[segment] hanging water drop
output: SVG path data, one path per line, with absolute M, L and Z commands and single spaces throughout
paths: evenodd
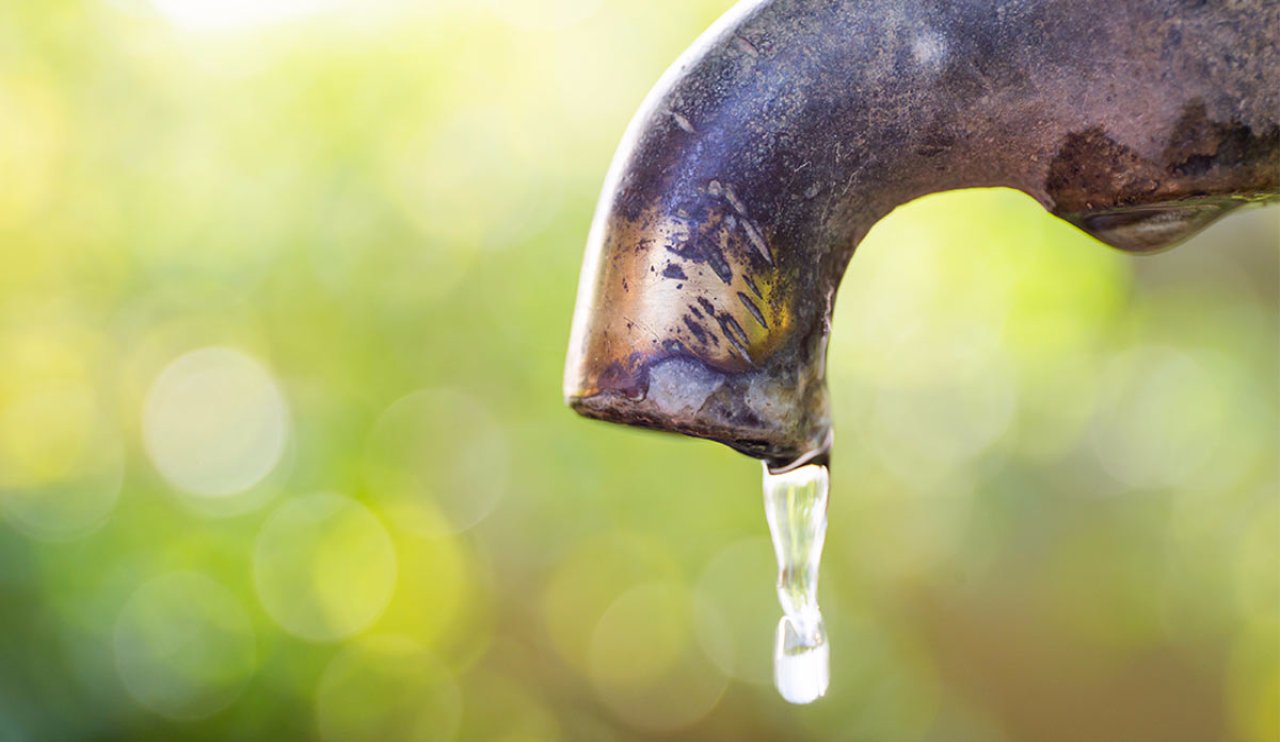
M 829 473 L 825 463 L 809 463 L 775 472 L 765 463 L 763 484 L 766 513 L 778 563 L 777 593 L 784 613 L 777 630 L 774 657 L 774 684 L 784 699 L 795 704 L 811 703 L 824 695 L 829 684 L 829 647 L 817 596 L 820 557 L 826 534 Z

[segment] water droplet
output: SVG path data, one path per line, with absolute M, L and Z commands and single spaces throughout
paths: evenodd
M 1170 204 L 1157 204 L 1122 207 L 1099 213 L 1083 215 L 1068 219 L 1096 238 L 1124 251 L 1136 253 L 1148 253 L 1167 249 L 1193 236 L 1223 216 L 1246 202 L 1238 199 L 1201 199 Z
M 786 701 L 798 704 L 810 703 L 825 695 L 829 680 L 829 646 L 818 602 L 819 565 L 826 532 L 829 483 L 829 470 L 823 463 L 809 463 L 776 472 L 765 465 L 763 484 L 766 514 L 773 540 L 778 566 L 777 594 L 785 615 L 778 625 L 774 657 L 774 678 L 776 687 Z
M 825 695 L 829 682 L 829 648 L 820 615 L 812 626 L 805 626 L 790 616 L 783 616 L 778 625 L 774 659 L 774 673 L 775 685 L 784 699 L 793 704 L 809 704 Z

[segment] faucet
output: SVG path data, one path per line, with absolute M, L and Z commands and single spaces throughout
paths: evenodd
M 589 236 L 565 373 L 565 399 L 582 416 L 713 439 L 781 469 L 824 457 L 831 437 L 824 358 L 835 291 L 858 242 L 894 207 L 932 192 L 1000 185 L 1024 191 L 1053 213 L 1115 248 L 1145 254 L 1175 245 L 1237 207 L 1280 199 L 1280 3 L 1185 0 L 998 0 L 988 3 L 911 0 L 745 0 L 720 19 L 661 79 L 633 120 L 613 161 Z

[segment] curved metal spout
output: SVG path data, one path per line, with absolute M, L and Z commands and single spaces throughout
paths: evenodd
M 587 248 L 565 378 L 565 396 L 576 411 L 587 416 L 708 438 L 781 466 L 822 450 L 831 433 L 823 366 L 835 290 L 858 241 L 892 208 L 928 193 L 968 187 L 1006 186 L 1025 191 L 1054 213 L 1118 248 L 1143 253 L 1173 245 L 1241 204 L 1280 196 L 1280 3 L 1227 3 L 1184 0 L 1036 0 L 978 3 L 937 0 L 766 0 L 742 3 L 712 28 L 660 82 L 632 123 L 607 180 Z

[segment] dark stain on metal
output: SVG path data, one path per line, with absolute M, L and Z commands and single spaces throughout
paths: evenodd
M 681 266 L 675 263 L 668 263 L 663 272 L 664 277 L 672 279 L 687 280 L 687 277 Z
M 705 344 L 708 342 L 708 334 L 705 328 L 693 319 L 686 315 L 683 319 L 685 325 L 700 343 Z

